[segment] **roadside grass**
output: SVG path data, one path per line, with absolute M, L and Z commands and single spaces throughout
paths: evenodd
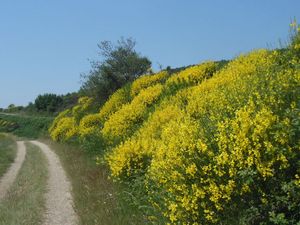
M 16 143 L 13 137 L 9 135 L 1 133 L 0 134 L 0 178 L 2 177 L 12 163 L 13 163 L 16 156 L 16 150 L 17 148 Z
M 48 175 L 47 166 L 47 159 L 38 147 L 33 145 L 29 143 L 26 143 L 26 147 L 27 151 L 25 160 L 23 165 L 15 181 L 12 186 L 7 195 L 0 204 L 0 225 L 35 225 L 42 224 L 43 216 L 45 209 L 45 201 L 44 194 L 46 190 L 47 180 Z
M 123 224 L 130 225 L 136 225 L 145 224 L 146 222 L 142 215 L 135 209 L 129 206 L 120 200 L 118 192 L 118 187 L 108 178 L 109 172 L 106 167 L 96 165 L 94 156 L 85 152 L 74 145 L 56 143 L 49 140 L 43 140 L 43 142 L 49 144 L 54 151 L 58 154 L 63 166 L 67 173 L 73 187 L 73 194 L 76 213 L 79 215 L 80 224 L 85 225 L 95 225 L 99 224 L 112 225 L 119 225 Z

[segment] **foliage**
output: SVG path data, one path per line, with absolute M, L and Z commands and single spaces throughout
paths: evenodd
M 140 56 L 134 49 L 136 42 L 130 38 L 126 39 L 122 39 L 118 41 L 116 45 L 114 45 L 108 41 L 101 42 L 98 46 L 101 52 L 100 53 L 104 58 L 104 62 L 92 62 L 92 69 L 89 74 L 83 75 L 84 80 L 82 85 L 81 90 L 84 94 L 93 98 L 99 103 L 104 103 L 110 95 L 123 86 L 127 83 L 132 81 L 137 78 L 141 75 L 146 73 L 151 67 L 151 63 L 148 58 Z
M 59 123 L 62 118 L 63 120 L 63 118 L 68 116 L 71 115 L 71 111 L 72 110 L 69 109 L 65 110 L 59 113 L 58 116 L 56 116 L 51 125 L 49 128 L 50 137 L 53 134 L 51 133 L 55 131 L 53 130 L 59 129 L 58 124 Z
M 204 79 L 210 78 L 216 70 L 217 66 L 217 63 L 211 62 L 206 62 L 204 63 L 190 67 L 172 76 L 167 80 L 167 84 L 170 85 L 190 84 L 197 84 L 201 83 Z
M 102 123 L 103 121 L 101 116 L 98 112 L 94 114 L 89 114 L 83 117 L 78 127 L 78 130 L 80 142 L 84 149 L 90 151 L 99 153 L 103 148 L 102 144 L 103 142 L 101 133 Z
M 34 116 L 34 115 L 39 117 L 42 116 L 54 116 L 58 114 L 58 113 L 74 106 L 77 102 L 79 97 L 79 93 L 75 92 L 71 93 L 68 93 L 64 95 L 58 95 L 49 93 L 45 94 L 41 94 L 35 99 L 34 103 L 30 102 L 29 102 L 27 106 L 15 106 L 14 104 L 10 104 L 6 109 L 0 109 L 0 112 L 9 113 L 20 114 L 18 115 Z
M 96 114 L 90 114 L 82 118 L 79 125 L 79 132 L 80 136 L 87 136 L 91 134 L 95 134 L 99 132 L 100 134 L 101 125 L 100 127 L 101 122 L 101 118 L 99 114 L 98 113 Z
M 297 212 L 300 196 L 294 193 L 300 188 L 296 186 L 299 169 L 295 163 L 299 158 L 297 137 L 299 137 L 299 102 L 299 73 L 292 68 L 286 69 L 277 66 L 278 62 L 283 56 L 275 51 L 271 53 L 264 50 L 260 50 L 247 55 L 243 55 L 233 61 L 211 78 L 194 87 L 185 89 L 161 105 L 135 135 L 119 145 L 106 155 L 111 168 L 113 176 L 120 180 L 125 180 L 141 176 L 145 178 L 143 182 L 148 191 L 149 201 L 165 217 L 172 223 L 201 224 L 219 223 L 232 224 L 256 224 L 282 218 L 289 224 L 294 224 L 300 216 Z M 279 197 L 285 199 L 280 202 L 280 210 L 275 208 Z M 279 189 L 268 189 L 277 185 Z M 249 210 L 256 210 L 256 215 Z M 285 190 L 288 183 L 289 190 Z M 167 119 L 165 124 L 163 118 Z
M 130 90 L 131 90 L 129 85 L 125 85 L 125 86 L 118 90 L 113 94 L 109 97 L 109 98 L 101 108 L 100 113 L 99 111 L 100 116 L 103 121 L 107 120 L 110 116 L 121 108 L 124 104 L 128 103 L 131 99 L 130 94 Z
M 24 107 L 22 106 L 17 106 L 13 104 L 11 104 L 5 109 L 0 110 L 5 113 L 18 113 L 22 111 L 23 109 L 24 111 Z
M 12 115 L 0 114 L 0 131 L 5 132 L 11 132 L 16 135 L 18 136 L 32 138 L 36 138 L 49 135 L 48 134 L 48 129 L 52 122 L 53 122 L 53 118 L 51 117 L 39 117 L 33 116 L 17 115 Z
M 79 122 L 83 116 L 94 111 L 94 108 L 93 103 L 94 103 L 92 98 L 86 97 L 82 97 L 78 99 L 78 104 L 73 107 L 72 110 L 72 114 L 74 117 L 76 122 L 79 123 Z
M 37 111 L 41 111 L 53 113 L 53 112 L 57 111 L 58 107 L 62 104 L 63 100 L 62 97 L 58 96 L 55 94 L 45 94 L 41 95 L 37 95 L 39 96 L 35 99 L 35 103 L 34 103 L 37 110 Z
M 109 117 L 109 118 L 104 124 L 102 131 L 103 137 L 109 140 L 119 139 L 123 139 L 134 131 L 134 127 L 139 123 L 143 121 L 143 118 L 147 112 L 147 108 L 153 104 L 157 100 L 161 94 L 163 90 L 163 86 L 161 84 L 157 84 L 153 86 L 141 91 L 132 101 L 131 103 L 123 105 L 121 109 Z
M 11 132 L 18 128 L 18 124 L 14 122 L 5 120 L 6 119 L 0 118 L 0 132 Z
M 94 100 L 88 97 L 82 97 L 78 99 L 78 104 L 73 107 L 62 112 L 56 117 L 49 129 L 49 132 L 52 139 L 58 141 L 66 141 L 78 135 L 78 126 L 82 117 L 89 113 L 92 113 L 94 109 L 93 101 Z
M 78 133 L 76 128 L 77 128 L 76 124 L 75 119 L 74 117 L 65 117 L 58 121 L 56 129 L 52 130 L 50 135 L 53 140 L 58 141 L 67 140 L 71 138 Z
M 142 90 L 157 83 L 164 81 L 168 76 L 169 75 L 167 71 L 162 71 L 158 73 L 151 75 L 144 75 L 142 76 L 138 79 L 133 82 L 131 88 L 131 96 L 133 97 L 135 96 Z
M 101 147 L 105 147 L 105 160 L 109 165 L 113 179 L 126 186 L 130 202 L 140 208 L 150 221 L 157 224 L 297 224 L 300 220 L 299 206 L 300 202 L 300 141 L 300 82 L 299 28 L 296 24 L 291 44 L 285 49 L 275 50 L 257 50 L 239 56 L 229 62 L 207 62 L 187 68 L 172 75 L 161 74 L 142 76 L 124 89 L 117 91 L 97 114 L 82 116 L 82 131 L 99 137 Z M 103 158 L 99 158 L 99 164 L 103 163 Z

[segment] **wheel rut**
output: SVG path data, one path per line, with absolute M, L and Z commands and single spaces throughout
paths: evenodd
M 57 155 L 46 145 L 38 141 L 30 141 L 34 144 L 37 145 L 46 156 L 48 160 L 48 168 L 49 172 L 48 185 L 48 189 L 46 195 L 46 212 L 44 218 L 44 225 L 74 225 L 78 223 L 78 219 L 73 207 L 73 199 L 71 193 L 72 189 L 69 181 Z

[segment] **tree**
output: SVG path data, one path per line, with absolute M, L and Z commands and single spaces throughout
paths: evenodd
M 68 93 L 64 95 L 62 95 L 63 102 L 61 111 L 62 110 L 73 107 L 73 106 L 77 104 L 79 97 L 78 93 L 76 92 L 72 92 L 74 93 Z
M 58 111 L 59 107 L 60 108 L 63 101 L 62 97 L 55 94 L 42 94 L 44 95 L 40 95 L 35 99 L 35 103 L 34 103 L 37 110 L 37 111 L 42 112 L 47 112 L 52 113 Z
M 14 104 L 10 104 L 8 107 L 8 109 L 12 109 L 16 107 Z
M 111 94 L 121 87 L 127 83 L 132 81 L 137 78 L 141 75 L 147 73 L 151 67 L 151 62 L 147 57 L 143 57 L 138 53 L 134 49 L 136 42 L 131 38 L 126 39 L 122 38 L 117 43 L 117 45 L 113 45 L 110 41 L 105 41 L 101 42 L 98 46 L 100 50 L 100 55 L 105 59 L 102 61 L 94 61 L 91 63 L 92 69 L 87 75 L 83 75 L 83 83 L 81 89 L 81 93 L 88 96 L 92 97 L 100 104 L 104 102 Z

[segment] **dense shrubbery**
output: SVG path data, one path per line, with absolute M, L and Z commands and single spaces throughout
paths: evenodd
M 131 192 L 132 202 L 136 202 L 153 223 L 192 224 L 299 224 L 300 218 L 300 85 L 300 41 L 299 28 L 295 26 L 291 44 L 285 49 L 269 51 L 260 49 L 238 57 L 226 65 L 216 62 L 208 62 L 188 68 L 170 76 L 164 72 L 153 75 L 142 76 L 133 83 L 115 92 L 98 113 L 89 115 L 84 110 L 81 117 L 74 122 L 74 109 L 57 117 L 50 132 L 54 139 L 64 141 L 76 136 L 85 143 L 96 143 L 91 147 L 101 146 L 105 148 L 104 157 L 111 170 L 112 178 L 128 186 Z M 55 138 L 56 129 L 60 130 L 63 138 Z
M 167 84 L 170 85 L 179 85 L 184 84 L 188 85 L 195 84 L 200 84 L 204 79 L 209 78 L 211 77 L 216 70 L 217 66 L 217 63 L 211 62 L 207 62 L 199 65 L 193 66 L 178 73 L 174 75 L 167 80 Z
M 157 83 L 164 81 L 168 76 L 169 75 L 167 71 L 162 71 L 162 72 L 152 75 L 145 75 L 136 80 L 132 83 L 131 90 L 131 94 L 133 97 L 137 95 L 140 91 Z
M 103 122 L 108 119 L 111 115 L 120 109 L 124 104 L 128 103 L 131 99 L 130 94 L 130 90 L 131 90 L 129 85 L 127 85 L 122 88 L 118 90 L 113 94 L 110 97 L 108 101 L 106 101 L 106 102 L 101 109 L 99 114 Z
M 155 85 L 147 88 L 143 90 L 133 99 L 131 103 L 123 105 L 120 110 L 111 115 L 107 121 L 105 121 L 102 131 L 103 136 L 108 140 L 123 139 L 129 135 L 133 133 L 135 127 L 142 123 L 144 117 L 147 112 L 148 107 L 152 105 L 160 96 L 163 90 L 163 87 L 160 83 Z
M 78 99 L 78 104 L 73 107 L 62 112 L 56 117 L 51 126 L 49 129 L 50 135 L 53 140 L 58 141 L 66 141 L 71 139 L 78 135 L 78 126 L 82 118 L 86 115 L 93 112 L 94 107 L 93 104 L 93 99 L 92 99 L 88 97 L 83 97 Z

